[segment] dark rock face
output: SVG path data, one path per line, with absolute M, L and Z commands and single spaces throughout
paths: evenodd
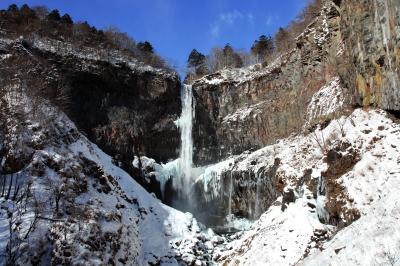
M 174 123 L 181 111 L 180 95 L 180 81 L 177 74 L 143 65 L 131 58 L 123 56 L 114 51 L 100 50 L 89 48 L 75 48 L 70 44 L 48 39 L 11 40 L 3 38 L 1 48 L 4 58 L 2 62 L 7 69 L 3 76 L 15 74 L 31 94 L 40 94 L 62 108 L 66 114 L 70 117 L 80 130 L 84 132 L 90 140 L 97 144 L 105 151 L 116 158 L 123 168 L 136 177 L 131 165 L 135 154 L 139 153 L 163 162 L 177 157 L 179 145 L 179 133 Z M 35 89 L 36 84 L 40 84 L 40 88 Z
M 278 176 L 277 171 L 280 165 L 280 159 L 272 157 L 272 156 L 265 160 L 259 161 L 253 159 L 250 163 L 247 159 L 248 153 L 238 157 L 225 168 L 220 171 L 216 169 L 209 171 L 206 170 L 205 176 L 195 184 L 193 193 L 196 204 L 196 213 L 198 218 L 205 223 L 211 225 L 217 225 L 223 222 L 225 217 L 229 214 L 233 214 L 237 217 L 244 217 L 248 219 L 258 219 L 260 215 L 270 207 L 280 194 L 277 184 Z M 247 164 L 244 168 L 242 164 Z
M 300 131 L 305 121 L 308 105 L 313 95 L 336 74 L 331 71 L 332 64 L 327 59 L 335 55 L 340 47 L 339 28 L 339 13 L 336 5 L 330 4 L 324 8 L 319 18 L 311 24 L 303 34 L 297 38 L 297 48 L 277 59 L 276 62 L 267 67 L 262 67 L 244 70 L 240 69 L 224 70 L 205 77 L 193 83 L 196 99 L 196 119 L 194 127 L 195 159 L 196 164 L 206 164 L 225 157 L 231 154 L 237 154 L 249 149 L 259 148 L 271 143 L 280 138 L 288 137 L 291 133 Z
M 354 1 L 349 0 L 341 2 L 341 20 L 340 25 L 342 38 L 345 44 L 344 68 L 340 73 L 347 86 L 354 89 L 358 104 L 365 106 L 371 105 L 388 110 L 400 110 L 400 2 L 397 0 L 366 0 Z
M 166 161 L 171 158 L 176 158 L 176 150 L 179 145 L 179 133 L 173 122 L 178 116 L 180 112 L 180 102 L 179 98 L 180 84 L 177 77 L 164 77 L 152 72 L 134 73 L 125 66 L 115 69 L 105 66 L 97 75 L 92 73 L 76 71 L 66 66 L 66 79 L 70 83 L 71 102 L 70 115 L 79 127 L 87 133 L 90 139 L 112 154 L 121 154 L 132 162 L 133 154 L 134 139 L 129 138 L 130 134 L 129 130 L 141 127 L 140 138 L 137 145 L 140 145 L 140 152 L 159 161 Z

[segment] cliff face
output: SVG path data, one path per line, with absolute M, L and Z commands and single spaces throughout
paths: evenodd
M 345 46 L 345 53 L 344 62 L 346 66 L 341 72 L 341 76 L 349 88 L 353 88 L 358 104 L 366 106 L 370 105 L 389 110 L 400 110 L 400 6 L 400 2 L 396 0 L 363 0 L 359 1 L 342 1 L 340 7 L 341 11 L 340 22 L 341 33 Z
M 319 17 L 296 40 L 297 48 L 281 56 L 268 66 L 255 66 L 245 69 L 226 69 L 195 81 L 193 85 L 197 98 L 196 123 L 194 131 L 197 152 L 195 160 L 198 164 L 203 164 L 251 149 L 260 148 L 277 140 L 312 127 L 315 123 L 332 118 L 332 113 L 317 114 L 310 121 L 307 112 L 314 93 L 324 85 L 328 85 L 339 75 L 339 86 L 346 88 L 340 93 L 342 109 L 356 105 L 368 106 L 372 105 L 387 110 L 399 110 L 400 104 L 399 76 L 400 70 L 400 3 L 394 0 L 336 1 L 327 0 Z M 325 93 L 337 93 L 332 90 Z
M 211 259 L 205 243 L 212 244 L 213 233 L 200 232 L 205 228 L 195 220 L 191 214 L 186 214 L 166 206 L 146 191 L 126 172 L 114 164 L 112 158 L 87 139 L 67 116 L 49 102 L 41 99 L 15 84 L 10 84 L 0 89 L 0 261 L 0 265 L 161 265 L 194 265 L 195 260 L 204 265 Z M 198 255 L 201 250 L 203 256 Z
M 397 144 L 400 140 L 399 121 L 389 114 L 381 110 L 364 110 L 357 108 L 348 116 L 335 119 L 322 130 L 318 129 L 310 134 L 287 138 L 250 154 L 232 159 L 232 165 L 226 164 L 226 168 L 215 169 L 216 173 L 210 176 L 211 180 L 203 179 L 211 190 L 213 184 L 218 184 L 217 178 L 230 170 L 248 172 L 246 181 L 250 182 L 252 176 L 258 174 L 261 196 L 252 202 L 261 209 L 270 201 L 268 209 L 261 210 L 262 216 L 253 225 L 251 229 L 229 244 L 229 248 L 216 256 L 220 265 L 368 265 L 387 264 L 390 247 L 396 247 L 400 237 L 396 232 L 400 207 L 398 203 L 400 151 Z M 243 194 L 241 185 L 245 182 L 234 176 L 235 191 L 231 192 L 232 204 L 232 213 L 238 211 L 237 196 Z M 282 195 L 274 199 L 275 194 L 268 194 L 270 184 Z M 326 139 L 326 146 L 320 147 L 315 140 L 316 136 Z M 275 170 L 268 172 L 262 170 L 276 164 Z M 222 185 L 214 187 L 222 193 L 225 189 Z M 338 129 L 341 123 L 342 130 Z
M 77 47 L 70 44 L 50 39 L 36 38 L 25 40 L 13 40 L 2 38 L 1 43 L 2 64 L 6 67 L 2 70 L 3 82 L 7 83 L 14 82 L 33 93 L 49 98 L 57 105 L 62 108 L 77 126 L 81 130 L 94 142 L 118 160 L 126 170 L 130 170 L 131 164 L 135 153 L 145 154 L 160 161 L 165 161 L 171 158 L 176 158 L 179 145 L 179 133 L 173 122 L 180 113 L 180 81 L 178 76 L 174 73 L 144 65 L 134 59 L 127 57 L 116 51 Z M 6 81 L 5 77 L 9 77 L 15 75 L 14 81 Z
M 245 150 L 262 147 L 280 138 L 286 137 L 292 133 L 301 131 L 306 120 L 308 106 L 314 93 L 333 78 L 337 74 L 334 70 L 334 59 L 336 55 L 342 53 L 342 45 L 340 40 L 339 25 L 340 20 L 338 8 L 332 3 L 325 6 L 320 15 L 297 40 L 297 48 L 280 57 L 267 67 L 255 66 L 245 69 L 223 70 L 194 82 L 193 87 L 196 93 L 196 120 L 194 128 L 195 144 L 196 148 L 195 161 L 200 164 L 211 162 L 231 154 L 237 154 Z M 317 116 L 315 121 L 319 121 Z
M 253 218 L 269 208 L 275 199 L 281 194 L 285 200 L 294 200 L 293 191 L 284 191 L 275 170 L 280 163 L 271 159 L 268 167 L 261 168 L 257 166 L 261 160 L 259 154 L 249 158 L 247 150 L 252 151 L 273 143 L 292 134 L 301 134 L 315 130 L 317 124 L 328 125 L 330 121 L 343 115 L 350 115 L 350 110 L 358 105 L 367 107 L 372 105 L 389 111 L 393 110 L 398 111 L 400 102 L 399 75 L 400 1 L 324 1 L 324 6 L 319 17 L 297 39 L 296 48 L 266 67 L 256 66 L 245 69 L 226 69 L 205 77 L 193 83 L 196 99 L 196 119 L 194 129 L 194 135 L 196 148 L 195 161 L 199 164 L 206 164 L 233 155 L 243 153 L 238 157 L 233 157 L 206 170 L 203 181 L 199 181 L 197 187 L 199 198 L 205 210 L 215 210 L 215 213 L 226 215 L 228 210 L 237 215 Z M 336 188 L 334 183 L 328 183 L 326 189 L 334 191 Z M 353 162 L 357 156 L 346 158 L 345 162 Z M 239 167 L 241 160 L 247 160 L 247 165 Z M 219 206 L 213 209 L 210 205 Z M 323 176 L 326 180 L 331 177 Z

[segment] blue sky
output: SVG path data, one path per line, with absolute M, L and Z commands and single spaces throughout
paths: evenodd
M 248 50 L 256 38 L 263 34 L 273 34 L 279 26 L 284 26 L 295 17 L 307 1 L 303 0 L 89 0 L 0 0 L 0 10 L 15 2 L 19 6 L 25 3 L 30 6 L 39 5 L 45 5 L 50 9 L 58 9 L 61 14 L 66 13 L 70 14 L 74 21 L 87 21 L 98 28 L 102 28 L 112 25 L 117 27 L 131 36 L 137 41 L 147 40 L 151 42 L 159 54 L 165 58 L 182 73 L 189 53 L 194 48 L 205 54 L 213 47 L 222 46 L 229 42 L 234 48 L 244 48 Z

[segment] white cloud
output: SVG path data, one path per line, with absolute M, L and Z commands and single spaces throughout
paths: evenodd
M 266 21 L 266 25 L 268 26 L 271 25 L 272 21 L 273 23 L 274 18 L 272 16 L 268 16 Z
M 252 13 L 248 13 L 247 16 L 248 21 L 250 24 L 254 24 L 254 17 Z
M 221 22 L 223 22 L 229 25 L 230 25 L 234 24 L 236 20 L 241 19 L 245 16 L 240 12 L 236 10 L 232 11 L 234 12 L 231 12 L 220 14 L 219 18 Z
M 230 26 L 235 24 L 238 20 L 242 20 L 247 19 L 247 23 L 254 24 L 254 17 L 252 13 L 249 13 L 246 15 L 237 10 L 232 10 L 234 11 L 219 14 L 218 19 L 212 24 L 211 25 L 211 29 L 210 29 L 212 36 L 217 37 L 219 36 L 221 28 L 225 25 Z
M 220 28 L 218 24 L 213 24 L 215 25 L 212 25 L 211 29 L 211 33 L 214 37 L 218 37 L 219 35 Z

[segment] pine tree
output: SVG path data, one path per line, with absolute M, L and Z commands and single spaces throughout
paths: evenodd
M 188 66 L 188 67 L 196 76 L 200 76 L 204 75 L 208 73 L 208 69 L 206 65 L 206 58 L 203 54 L 199 52 L 195 49 L 193 49 L 189 55 L 187 62 Z
M 53 10 L 47 15 L 47 19 L 51 21 L 59 21 L 61 18 L 58 10 L 56 9 L 54 10 Z
M 199 52 L 195 49 L 193 49 L 189 55 L 187 63 L 188 63 L 188 67 L 197 67 L 202 64 L 204 64 L 205 60 L 205 56 Z
M 66 24 L 71 25 L 73 24 L 73 22 L 71 18 L 68 14 L 65 14 L 61 17 L 61 21 Z
M 137 44 L 137 48 L 142 52 L 144 53 L 153 54 L 154 52 L 154 50 L 151 44 L 149 43 L 151 42 L 146 41 L 144 42 L 140 42 Z
M 35 12 L 30 8 L 29 7 L 27 4 L 25 4 L 21 7 L 20 12 L 24 17 L 35 17 Z
M 18 8 L 16 4 L 11 4 L 8 8 L 8 12 L 14 12 L 14 13 L 18 12 Z
M 261 35 L 258 40 L 256 40 L 251 48 L 251 50 L 252 54 L 256 56 L 258 61 L 260 62 L 264 62 L 267 58 L 269 56 L 273 53 L 274 49 L 274 44 L 272 39 L 271 36 Z

